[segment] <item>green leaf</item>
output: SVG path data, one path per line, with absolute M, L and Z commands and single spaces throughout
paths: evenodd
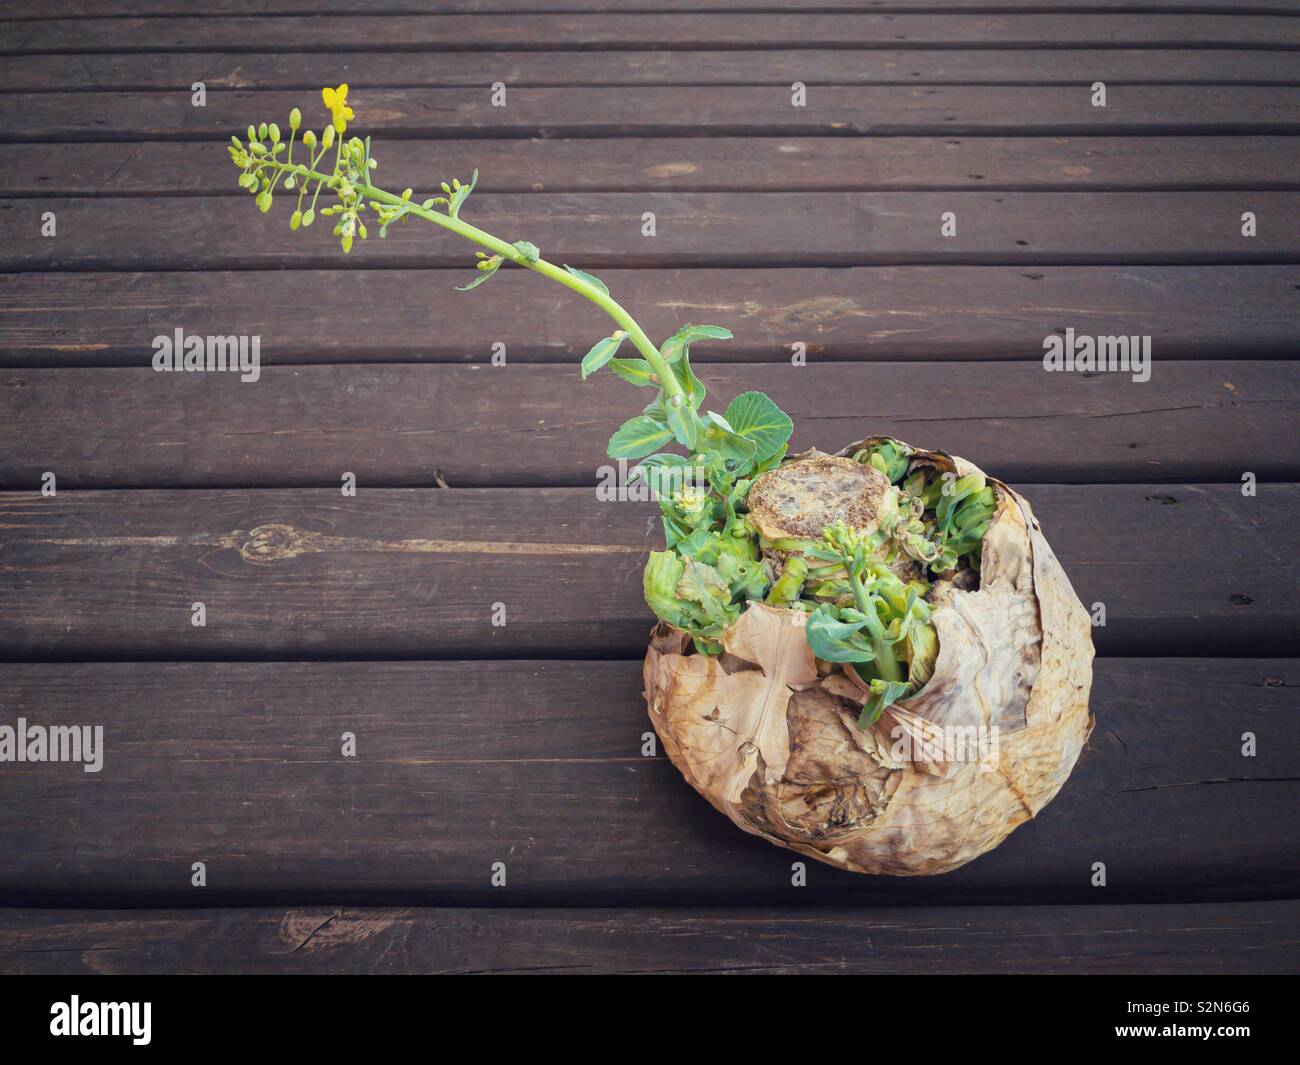
M 512 244 L 512 247 L 519 251 L 526 261 L 530 263 L 536 263 L 540 257 L 540 253 L 537 246 L 527 241 L 517 241 Z
M 571 266 L 565 264 L 564 269 L 574 277 L 594 287 L 607 296 L 609 292 L 608 286 L 598 278 L 591 274 Z
M 617 376 L 638 386 L 654 386 L 658 382 L 653 380 L 654 372 L 647 361 L 643 359 L 621 359 L 615 358 L 610 360 L 609 367 Z
M 716 564 L 717 570 L 728 583 L 734 599 L 761 600 L 767 592 L 770 583 L 761 562 L 742 559 L 733 554 L 723 553 L 718 558 Z
M 723 416 L 711 411 L 704 414 L 707 424 L 701 445 L 708 450 L 717 452 L 725 457 L 743 462 L 752 459 L 755 453 L 756 444 L 754 440 L 737 434 Z
M 783 445 L 776 452 L 764 459 L 757 462 L 753 472 L 755 476 L 779 466 L 787 451 L 789 445 Z
M 883 474 L 893 483 L 898 483 L 905 476 L 910 460 L 910 454 L 897 441 L 885 440 L 869 449 L 865 449 L 854 456 L 856 461 L 867 463 Z
M 462 184 L 451 192 L 448 202 L 448 214 L 453 218 L 458 218 L 459 209 L 476 186 L 480 173 L 475 169 L 468 184 Z
M 808 619 L 806 630 L 807 641 L 815 656 L 832 662 L 866 662 L 874 659 L 874 651 L 854 639 L 861 628 L 867 624 L 866 620 L 847 622 L 839 621 L 833 607 L 828 604 L 821 604 Z
M 688 345 L 702 339 L 732 339 L 734 335 L 728 328 L 709 325 L 693 325 L 688 323 L 674 335 L 674 339 Z
M 903 682 L 874 679 L 870 681 L 871 696 L 865 702 L 857 723 L 859 728 L 864 730 L 876 722 L 885 708 L 904 695 L 909 687 L 907 683 Z
M 502 261 L 498 255 L 491 258 L 483 260 L 479 268 L 479 275 L 467 285 L 455 287 L 457 291 L 469 291 L 477 287 L 489 279 L 499 268 Z
M 665 405 L 668 426 L 676 440 L 690 451 L 695 451 L 700 427 L 700 420 L 694 409 L 685 403 L 677 405 L 670 402 Z
M 684 570 L 677 584 L 676 590 L 678 597 L 699 603 L 709 621 L 720 629 L 735 621 L 740 611 L 731 605 L 731 589 L 716 569 L 709 565 L 688 559 L 684 563 Z
M 752 438 L 756 446 L 753 458 L 760 464 L 782 449 L 786 444 L 793 432 L 793 423 L 790 417 L 762 392 L 750 391 L 736 397 L 727 407 L 725 417 L 734 432 L 743 437 Z
M 686 456 L 667 452 L 648 455 L 634 468 L 628 477 L 632 478 L 642 474 L 654 467 L 674 468 L 687 465 L 689 461 Z
M 604 366 L 616 353 L 626 335 L 621 330 L 616 333 L 599 341 L 587 354 L 582 360 L 581 369 L 581 376 L 584 380 Z
M 661 353 L 668 362 L 674 362 L 689 350 L 689 345 L 699 339 L 730 339 L 734 336 L 727 328 L 715 326 L 696 326 L 688 323 L 675 334 L 666 340 L 661 347 Z
M 610 458 L 638 459 L 648 455 L 674 438 L 674 432 L 664 424 L 646 415 L 640 415 L 625 422 L 610 439 L 607 453 Z
M 684 604 L 679 600 L 676 591 L 677 585 L 682 576 L 685 564 L 672 550 L 650 553 L 643 574 L 643 590 L 646 601 L 656 616 L 678 627 L 687 627 L 691 623 Z
M 712 565 L 718 562 L 721 551 L 721 538 L 719 534 L 708 529 L 697 529 L 674 545 L 676 551 L 681 555 L 690 559 Z
M 680 487 L 686 476 L 679 472 L 691 462 L 685 455 L 674 455 L 669 451 L 660 451 L 659 454 L 648 456 L 632 468 L 632 472 L 628 473 L 628 484 L 636 484 L 636 480 L 643 478 L 656 495 L 672 495 L 672 490 Z M 664 492 L 666 479 L 668 492 Z
M 690 365 L 688 352 L 683 352 L 681 358 L 672 364 L 672 368 L 687 396 L 688 401 L 692 407 L 698 410 L 706 395 L 706 388 L 694 373 Z

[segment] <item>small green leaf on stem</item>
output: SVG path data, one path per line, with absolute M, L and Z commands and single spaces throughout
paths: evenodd
M 686 394 L 688 401 L 692 407 L 698 410 L 704 399 L 706 394 L 705 386 L 694 373 L 691 367 L 688 353 L 683 352 L 681 358 L 671 364 L 673 371 Z
M 701 427 L 699 417 L 695 410 L 679 396 L 672 396 L 666 404 L 667 424 L 678 443 L 693 452 L 696 448 Z
M 564 269 L 570 274 L 581 281 L 595 288 L 605 295 L 609 295 L 609 289 L 600 279 L 591 274 L 571 266 L 565 264 Z
M 620 329 L 610 336 L 602 339 L 591 349 L 583 359 L 581 365 L 581 376 L 584 380 L 604 366 L 614 356 L 627 334 Z
M 454 180 L 453 187 L 448 189 L 449 197 L 447 203 L 447 213 L 453 218 L 458 218 L 460 208 L 476 186 L 480 173 L 475 169 L 469 182 L 464 184 Z
M 500 256 L 492 256 L 478 262 L 479 276 L 465 286 L 457 286 L 456 291 L 470 291 L 488 280 L 500 267 L 502 260 Z
M 730 330 L 723 327 L 704 325 L 697 326 L 688 323 L 675 334 L 664 342 L 660 349 L 663 356 L 668 362 L 673 362 L 686 353 L 693 342 L 703 339 L 731 339 L 733 335 Z
M 641 459 L 673 439 L 673 431 L 663 423 L 645 415 L 640 415 L 626 421 L 610 439 L 607 452 L 610 458 Z
M 645 359 L 624 359 L 612 358 L 609 363 L 610 369 L 621 378 L 637 386 L 655 386 L 658 382 L 653 370 Z

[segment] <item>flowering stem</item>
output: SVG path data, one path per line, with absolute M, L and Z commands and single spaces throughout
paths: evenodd
M 685 402 L 684 390 L 674 371 L 630 313 L 607 293 L 556 265 L 540 258 L 532 260 L 515 246 L 460 219 L 425 207 L 368 184 L 353 184 L 353 188 L 363 196 L 391 206 L 406 207 L 410 214 L 434 223 L 488 249 L 502 258 L 554 280 L 599 306 L 619 325 L 650 366 L 670 403 L 680 405 Z M 260 160 L 265 167 L 292 172 L 304 181 L 316 180 L 325 185 L 336 188 L 342 183 L 336 177 L 303 167 L 265 158 Z

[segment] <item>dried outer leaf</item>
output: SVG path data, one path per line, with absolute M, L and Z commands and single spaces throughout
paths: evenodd
M 917 694 L 899 701 L 893 724 L 907 732 L 920 750 L 929 748 L 926 725 L 941 729 L 996 728 L 1004 734 L 1025 728 L 1025 708 L 1040 667 L 1041 630 L 1029 562 L 1020 548 L 1028 539 L 1027 524 L 1015 502 L 1004 496 L 984 541 L 986 552 L 979 589 L 971 592 L 945 591 L 942 605 L 933 612 L 931 621 L 938 635 L 939 651 L 933 676 Z M 944 759 L 921 758 L 915 762 L 921 770 L 946 776 L 950 769 Z
M 740 810 L 751 832 L 822 847 L 851 842 L 858 833 L 869 830 L 887 808 L 902 781 L 904 770 L 885 766 L 870 747 L 856 738 L 864 735 L 843 711 L 839 700 L 818 687 L 794 693 L 790 698 L 790 755 L 785 772 L 777 782 L 755 780 L 745 792 Z
M 735 821 L 742 796 L 753 777 L 767 783 L 780 782 L 790 756 L 787 705 L 793 692 L 817 685 L 815 661 L 804 637 L 804 613 L 755 603 L 721 637 L 726 654 L 759 667 L 727 671 L 718 657 L 655 651 L 656 646 L 673 647 L 675 632 L 665 624 L 659 625 L 644 669 L 650 716 L 673 762 L 696 789 Z
M 985 536 L 978 589 L 938 581 L 931 597 L 940 645 L 933 678 L 919 693 L 890 707 L 875 727 L 863 733 L 853 724 L 863 693 L 838 673 L 820 679 L 796 619 L 782 639 L 783 626 L 754 625 L 752 631 L 766 637 L 726 649 L 759 669 L 729 673 L 715 658 L 687 654 L 682 635 L 662 624 L 653 637 L 644 668 L 650 716 L 669 756 L 696 789 L 746 831 L 841 868 L 873 874 L 924 875 L 949 871 L 998 845 L 1017 826 L 1032 818 L 1063 786 L 1092 728 L 1088 707 L 1092 655 L 1090 620 L 1045 539 L 1028 503 L 1006 485 L 990 478 L 999 508 Z M 996 726 L 996 744 L 979 750 L 984 759 L 947 757 L 952 730 Z M 955 455 L 908 448 L 912 461 L 964 476 L 979 470 Z M 802 614 L 753 604 L 727 634 L 752 630 L 747 621 L 758 610 L 780 615 Z M 931 737 L 944 729 L 937 759 L 902 741 Z M 766 683 L 768 677 L 801 678 L 778 688 Z M 880 438 L 846 447 L 848 456 Z M 823 456 L 813 451 L 786 461 Z M 726 733 L 739 723 L 742 736 Z

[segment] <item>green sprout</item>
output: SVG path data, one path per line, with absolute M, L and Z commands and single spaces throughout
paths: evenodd
M 720 455 L 738 465 L 762 463 L 786 442 L 793 425 L 766 396 L 753 392 L 745 403 L 728 408 L 729 414 L 701 411 L 705 389 L 691 369 L 688 350 L 693 341 L 731 338 L 730 331 L 720 326 L 688 325 L 657 347 L 598 277 L 577 268 L 549 263 L 529 241 L 507 242 L 461 219 L 461 210 L 479 180 L 440 182 L 441 194 L 418 199 L 410 188 L 397 195 L 373 185 L 370 173 L 378 167 L 369 139 L 342 136 L 353 111 L 347 105 L 347 85 L 321 91 L 333 120 L 318 136 L 308 129 L 298 141 L 302 113 L 295 107 L 289 118 L 291 136 L 286 143 L 274 123 L 247 127 L 247 143 L 233 135 L 228 153 L 241 172 L 238 184 L 253 194 L 260 211 L 268 212 L 279 187 L 297 193 L 289 228 L 311 227 L 318 215 L 335 219 L 333 231 L 345 253 L 369 236 L 367 212 L 372 212 L 382 239 L 392 225 L 412 216 L 438 225 L 488 250 L 478 253 L 477 276 L 461 290 L 476 288 L 508 263 L 529 269 L 559 283 L 601 307 L 620 328 L 593 346 L 581 365 L 584 378 L 610 364 L 625 339 L 642 357 L 617 361 L 615 372 L 635 384 L 656 389 L 656 396 L 643 414 L 629 421 L 612 437 L 609 454 L 613 458 L 639 459 L 672 442 L 709 457 Z M 327 191 L 337 201 L 317 210 L 322 192 Z M 295 149 L 301 147 L 306 156 L 295 161 Z
M 762 599 L 770 583 L 753 538 L 744 524 L 743 501 L 753 477 L 780 462 L 794 424 L 766 394 L 747 391 L 720 413 L 703 409 L 706 390 L 690 364 L 691 344 L 732 338 L 731 332 L 722 326 L 687 324 L 657 347 L 598 277 L 575 267 L 547 262 L 534 244 L 523 240 L 510 242 L 481 230 L 460 216 L 479 179 L 440 181 L 440 193 L 418 198 L 410 187 L 396 195 L 373 184 L 372 173 L 378 167 L 369 138 L 344 137 L 348 121 L 355 117 L 347 103 L 348 85 L 321 91 L 332 120 L 319 135 L 309 129 L 298 138 L 303 116 L 296 107 L 291 113 L 287 143 L 274 123 L 247 127 L 247 142 L 232 136 L 229 153 L 240 172 L 239 184 L 253 195 L 260 211 L 268 212 L 279 188 L 297 194 L 289 229 L 311 228 L 318 216 L 333 219 L 333 232 L 345 254 L 371 234 L 366 220 L 372 219 L 382 240 L 392 226 L 412 217 L 431 222 L 478 245 L 475 277 L 459 289 L 466 292 L 484 284 L 508 263 L 543 275 L 593 302 L 608 314 L 618 328 L 592 346 L 579 369 L 584 379 L 606 368 L 633 385 L 653 390 L 649 404 L 615 431 L 607 445 L 610 458 L 639 461 L 633 477 L 646 477 L 659 495 L 668 545 L 683 561 L 680 570 L 654 558 L 646 573 L 646 597 L 658 616 L 692 633 L 701 650 L 720 651 L 716 638 L 750 599 Z M 694 495 L 657 491 L 663 474 L 697 470 L 701 481 Z M 638 357 L 617 358 L 625 342 Z M 661 450 L 675 445 L 685 450 L 685 456 Z M 323 192 L 334 201 L 320 207 Z
M 895 441 L 884 441 L 869 448 L 861 450 L 854 455 L 855 461 L 868 464 L 886 476 L 892 483 L 897 484 L 906 472 L 909 464 L 909 455 Z
M 917 690 L 932 674 L 939 649 L 926 598 L 932 585 L 925 575 L 951 576 L 961 569 L 978 569 L 981 543 L 997 508 L 996 496 L 980 475 L 956 479 L 914 461 L 910 449 L 895 441 L 880 441 L 853 456 L 882 473 L 891 484 L 880 502 L 878 526 L 869 532 L 833 524 L 820 539 L 767 542 L 748 521 L 747 498 L 755 479 L 782 464 L 793 429 L 791 418 L 763 393 L 749 390 L 733 399 L 721 413 L 705 409 L 706 389 L 691 365 L 691 345 L 732 338 L 725 326 L 687 324 L 657 346 L 599 278 L 574 266 L 551 263 L 527 240 L 506 241 L 461 217 L 480 176 L 439 182 L 431 196 L 377 187 L 371 139 L 346 135 L 353 117 L 346 84 L 321 91 L 330 119 L 319 134 L 304 127 L 298 107 L 289 113 L 287 141 L 276 122 L 248 126 L 246 140 L 233 135 L 228 153 L 260 212 L 268 213 L 279 190 L 295 196 L 289 230 L 312 229 L 318 217 L 332 219 L 332 232 L 345 254 L 370 236 L 372 225 L 383 240 L 391 227 L 412 218 L 432 223 L 478 246 L 474 275 L 460 290 L 473 291 L 509 265 L 529 270 L 562 285 L 603 309 L 615 326 L 581 360 L 583 380 L 605 369 L 649 394 L 649 403 L 612 434 L 606 451 L 611 458 L 636 462 L 631 478 L 647 481 L 659 503 L 667 550 L 651 553 L 643 575 L 645 600 L 660 619 L 690 635 L 700 654 L 721 654 L 723 634 L 753 601 L 808 613 L 807 639 L 817 657 L 853 669 L 871 690 L 859 722 L 865 729 L 893 701 Z
M 932 646 L 937 654 L 937 639 L 930 624 L 931 608 L 921 596 L 930 589 L 924 581 L 906 583 L 876 556 L 882 540 L 878 534 L 867 535 L 838 522 L 824 529 L 823 540 L 844 566 L 848 603 L 841 605 L 825 602 L 815 608 L 807 623 L 807 639 L 815 655 L 827 661 L 850 664 L 871 689 L 858 724 L 864 728 L 873 723 L 888 705 L 920 686 L 933 670 Z M 917 659 L 917 670 L 910 668 Z

